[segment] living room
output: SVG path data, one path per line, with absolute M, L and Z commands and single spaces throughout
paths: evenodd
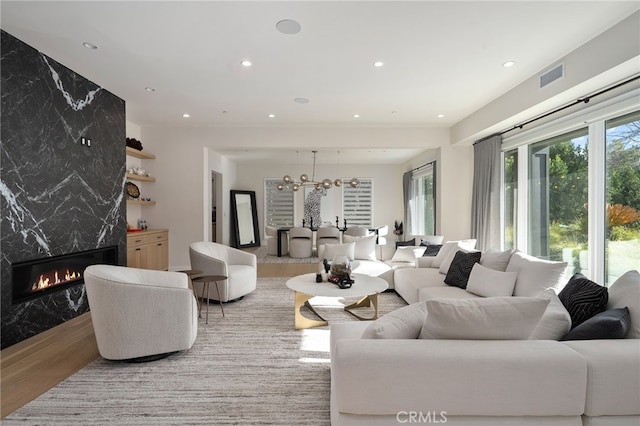
M 324 85 L 304 93 L 292 90 L 277 97 L 284 106 L 273 118 L 253 104 L 269 96 L 260 92 L 246 93 L 245 105 L 225 93 L 227 104 L 202 105 L 198 96 L 182 94 L 179 88 L 158 85 L 159 77 L 146 82 L 134 65 L 131 69 L 113 67 L 110 76 L 92 69 L 90 54 L 113 54 L 115 47 L 85 31 L 76 42 L 94 41 L 99 49 L 70 53 L 69 42 L 55 43 L 56 30 L 43 23 L 48 13 L 12 2 L 3 2 L 2 30 L 125 100 L 126 108 L 125 135 L 142 141 L 145 151 L 155 154 L 153 162 L 127 162 L 127 166 L 142 165 L 151 173 L 156 182 L 140 184 L 142 195 L 156 202 L 155 206 L 128 205 L 125 220 L 135 227 L 142 216 L 150 227 L 169 229 L 169 271 L 190 269 L 189 243 L 210 239 L 212 234 L 211 205 L 217 205 L 216 242 L 230 244 L 231 214 L 229 191 L 234 189 L 254 191 L 262 241 L 264 237 L 265 179 L 280 179 L 285 173 L 295 177 L 314 168 L 316 177 L 373 179 L 373 226 L 393 226 L 394 221 L 404 221 L 403 173 L 433 161 L 436 165 L 435 233 L 450 241 L 472 237 L 472 211 L 474 142 L 503 131 L 512 144 L 518 135 L 523 138 L 529 129 L 584 110 L 589 117 L 597 115 L 588 108 L 617 101 L 627 103 L 620 115 L 637 109 L 638 80 L 619 87 L 532 124 L 518 127 L 523 123 L 637 76 L 639 48 L 635 36 L 639 26 L 638 4 L 623 1 L 611 6 L 597 2 L 584 16 L 591 23 L 589 32 L 573 27 L 573 38 L 560 46 L 553 57 L 540 57 L 516 76 L 505 77 L 501 62 L 493 75 L 483 75 L 491 92 L 476 101 L 467 81 L 469 69 L 451 74 L 450 80 L 459 80 L 470 96 L 442 99 L 443 105 L 463 105 L 437 118 L 439 106 L 411 105 L 412 113 L 391 105 L 363 112 L 373 101 L 364 94 L 376 91 L 381 83 L 369 75 L 371 86 L 356 85 L 359 75 L 348 80 L 355 87 L 353 97 L 364 96 L 362 110 L 352 112 L 323 94 Z M 561 62 L 566 72 L 561 79 L 542 90 L 538 87 L 539 75 Z M 76 10 L 49 6 L 43 10 L 85 18 L 92 14 L 91 5 L 81 2 Z M 261 57 L 254 53 L 254 68 L 240 70 L 251 84 L 262 77 L 246 76 L 259 70 Z M 141 53 L 142 59 L 157 65 L 159 75 L 163 73 L 162 56 Z M 296 222 L 302 222 L 302 193 L 296 194 Z M 569 11 L 564 9 L 545 25 L 555 25 Z M 280 4 L 269 13 L 288 18 Z M 293 101 L 296 96 L 309 96 L 308 104 Z M 504 60 L 517 53 L 512 45 L 510 52 L 503 52 Z M 394 67 L 393 62 L 386 60 L 380 71 Z M 290 44 L 293 36 L 276 33 Z M 113 77 L 127 83 L 110 86 Z M 166 115 L 172 101 L 175 117 Z M 522 6 L 534 14 L 534 3 Z M 341 207 L 334 203 L 336 216 L 342 215 Z M 207 96 L 215 98 L 217 89 L 210 89 Z M 95 59 L 96 67 L 104 66 L 103 59 Z M 101 136 L 91 135 L 93 142 L 98 144 Z M 317 164 L 312 156 L 312 150 L 318 150 Z M 216 187 L 212 188 L 212 172 L 216 177 Z M 402 11 L 409 5 L 403 3 L 396 12 Z M 606 22 L 598 22 L 598 16 L 606 17 Z M 303 33 L 314 27 L 303 25 Z M 170 101 L 167 92 L 178 96 Z M 418 97 L 430 97 L 421 90 Z M 3 198 L 3 210 L 10 204 Z M 45 35 L 41 40 L 35 28 Z M 427 89 L 434 92 L 439 83 Z M 134 90 L 128 86 L 143 84 Z M 190 118 L 180 116 L 189 111 Z

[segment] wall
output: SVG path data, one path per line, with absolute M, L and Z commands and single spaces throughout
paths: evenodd
M 1 31 L 1 83 L 2 103 L 1 134 L 0 207 L 2 214 L 0 233 L 1 268 L 2 348 L 11 345 L 86 312 L 88 307 L 84 284 L 52 292 L 37 299 L 13 305 L 11 263 L 116 245 L 120 264 L 125 264 L 126 254 L 125 203 L 123 190 L 125 171 L 125 106 L 124 101 L 8 34 Z M 90 138 L 92 142 L 90 147 L 79 144 L 81 135 Z
M 210 205 L 204 205 L 210 194 L 210 169 L 222 174 L 218 204 L 218 234 L 222 233 L 221 243 L 229 244 L 229 190 L 234 189 L 255 190 L 261 218 L 264 205 L 262 190 L 264 177 L 280 178 L 287 172 L 296 173 L 290 164 L 255 164 L 246 166 L 237 164 L 217 153 L 216 149 L 284 148 L 301 148 L 300 141 L 305 140 L 305 146 L 315 140 L 322 149 L 338 149 L 342 146 L 369 147 L 395 146 L 399 148 L 424 147 L 425 150 L 448 144 L 448 130 L 444 128 L 238 128 L 142 127 L 142 141 L 145 147 L 156 155 L 154 173 L 157 179 L 152 189 L 158 194 L 156 206 L 143 209 L 150 227 L 170 228 L 170 270 L 189 268 L 188 247 L 191 242 L 210 239 Z M 343 176 L 373 177 L 376 182 L 374 222 L 391 224 L 402 217 L 402 166 L 380 165 L 362 166 L 342 164 L 339 169 L 318 164 L 318 175 Z M 301 166 L 298 174 L 310 171 L 310 163 Z M 325 146 L 327 140 L 332 142 L 332 147 Z

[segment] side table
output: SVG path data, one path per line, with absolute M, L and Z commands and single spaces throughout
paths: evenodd
M 227 279 L 227 277 L 222 275 L 206 275 L 202 276 L 196 277 L 191 280 L 194 282 L 202 283 L 203 285 L 202 293 L 201 298 L 202 300 L 199 306 L 199 317 L 201 314 L 202 303 L 204 302 L 205 294 L 205 289 L 206 291 L 207 308 L 206 313 L 206 324 L 208 324 L 209 304 L 209 295 L 210 283 L 213 282 L 215 283 L 219 301 L 223 317 L 225 316 L 220 294 L 219 290 L 218 281 L 222 281 Z

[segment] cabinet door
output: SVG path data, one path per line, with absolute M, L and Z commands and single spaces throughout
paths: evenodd
M 147 268 L 148 261 L 147 260 L 148 250 L 148 246 L 136 246 L 132 247 L 127 247 L 127 266 L 135 268 Z
M 149 244 L 147 254 L 147 269 L 164 270 L 168 270 L 168 241 L 159 241 L 157 242 L 153 242 Z

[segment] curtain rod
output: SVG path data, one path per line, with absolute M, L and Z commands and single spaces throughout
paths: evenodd
M 426 163 L 410 170 L 407 172 L 411 172 L 416 171 L 424 167 L 434 164 L 436 162 L 435 160 L 428 163 Z
M 569 104 L 555 109 L 527 121 L 518 125 L 513 126 L 513 127 L 498 133 L 499 136 L 517 129 L 522 129 L 524 126 L 547 117 L 584 102 L 586 105 L 593 98 L 630 83 L 636 80 L 640 79 L 640 75 L 636 75 L 636 76 L 616 84 L 608 88 L 599 91 L 591 95 L 580 98 Z

